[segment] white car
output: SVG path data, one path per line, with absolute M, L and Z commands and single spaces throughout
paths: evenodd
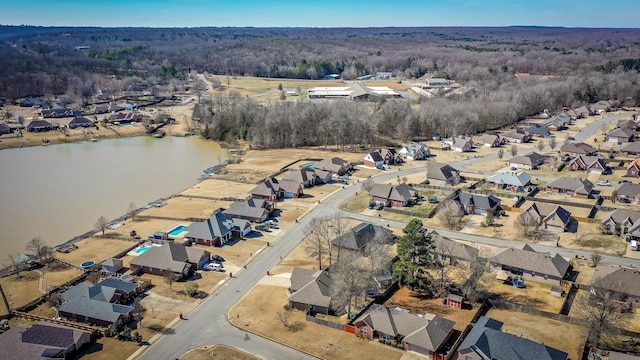
M 608 181 L 599 181 L 595 183 L 597 184 L 595 185 L 604 186 L 611 186 L 610 182 Z
M 204 266 L 204 269 L 210 271 L 222 271 L 223 267 L 221 263 L 217 262 L 214 261 L 209 263 Z

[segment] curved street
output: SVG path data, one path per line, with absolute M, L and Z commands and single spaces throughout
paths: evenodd
M 174 333 L 163 336 L 150 346 L 143 348 L 130 358 L 136 358 L 143 352 L 141 359 L 177 359 L 188 350 L 199 346 L 213 344 L 222 344 L 235 347 L 265 359 L 314 359 L 314 357 L 277 343 L 241 330 L 231 325 L 227 318 L 229 310 L 258 283 L 261 278 L 302 241 L 304 232 L 313 218 L 330 216 L 339 212 L 346 217 L 401 228 L 406 224 L 368 216 L 341 212 L 338 205 L 361 190 L 360 184 L 353 184 L 337 192 L 316 206 L 293 227 L 259 255 L 255 260 L 229 280 L 214 293 L 204 300 L 200 306 L 185 316 L 189 319 L 178 322 Z M 441 230 L 437 231 L 443 235 L 451 238 L 499 246 L 520 246 L 521 242 L 497 239 Z M 624 117 L 628 117 L 630 113 L 626 113 L 602 118 L 590 124 L 575 137 L 576 141 L 582 141 L 593 135 L 600 126 Z M 533 248 L 537 251 L 557 252 L 568 258 L 579 256 L 589 257 L 591 253 L 586 251 L 565 249 L 534 244 Z M 426 171 L 424 167 L 419 167 L 386 172 L 375 177 L 377 182 L 389 181 L 399 176 L 410 175 Z M 602 262 L 624 265 L 640 265 L 640 260 L 603 256 Z M 453 167 L 462 168 L 470 164 L 496 158 L 495 153 L 484 157 L 472 158 L 451 163 Z M 536 149 L 521 149 L 521 154 L 532 152 Z

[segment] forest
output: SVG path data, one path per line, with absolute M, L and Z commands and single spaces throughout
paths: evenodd
M 385 139 L 407 140 L 411 138 L 473 133 L 510 125 L 523 118 L 547 109 L 551 112 L 600 100 L 618 99 L 626 106 L 640 105 L 640 29 L 593 29 L 526 27 L 482 28 L 201 28 L 46 28 L 2 26 L 0 30 L 0 98 L 12 99 L 28 96 L 85 98 L 98 92 L 109 95 L 161 86 L 173 90 L 185 87 L 188 74 L 193 71 L 224 75 L 280 78 L 321 79 L 326 75 L 337 73 L 347 80 L 381 71 L 391 72 L 399 79 L 415 79 L 424 75 L 452 79 L 471 90 L 460 96 L 427 98 L 411 101 L 382 101 L 373 105 L 347 102 L 280 103 L 265 107 L 233 94 L 204 98 L 193 117 L 200 119 L 205 137 L 233 142 L 238 138 L 250 140 L 258 146 L 275 147 L 334 144 L 338 146 L 361 145 Z M 530 73 L 530 77 L 516 77 L 515 73 Z

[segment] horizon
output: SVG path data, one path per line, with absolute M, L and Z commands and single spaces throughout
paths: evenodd
M 598 0 L 567 1 L 539 0 L 532 9 L 530 0 L 408 0 L 398 4 L 380 0 L 358 0 L 346 1 L 328 0 L 322 3 L 281 0 L 274 2 L 259 2 L 248 0 L 115 0 L 111 1 L 101 0 L 90 1 L 74 0 L 30 0 L 18 6 L 5 0 L 0 0 L 0 24 L 9 26 L 122 28 L 373 28 L 388 27 L 399 28 L 422 27 L 510 27 L 638 29 L 636 13 L 640 13 L 640 2 L 629 0 L 612 0 L 605 2 Z

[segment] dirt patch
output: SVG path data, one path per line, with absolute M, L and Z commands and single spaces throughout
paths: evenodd
M 285 327 L 276 317 L 277 313 L 283 311 L 286 304 L 288 295 L 285 289 L 281 287 L 258 285 L 251 290 L 229 313 L 230 320 L 237 326 L 279 341 L 295 348 L 301 349 L 321 358 L 330 359 L 354 359 L 371 358 L 371 354 L 380 359 L 399 359 L 404 355 L 402 351 L 373 342 L 360 340 L 352 334 L 305 321 L 304 313 L 295 310 L 289 319 L 290 327 Z
M 226 360 L 230 359 L 239 360 L 261 360 L 259 358 L 235 348 L 223 345 L 213 345 L 209 346 L 205 346 L 191 350 L 180 358 L 182 360 L 214 360 L 221 359 Z
M 457 309 L 443 304 L 443 299 L 438 299 L 426 298 L 422 294 L 412 291 L 404 286 L 394 294 L 384 305 L 392 308 L 397 307 L 408 310 L 413 314 L 433 314 L 441 316 L 455 322 L 455 329 L 461 331 L 470 323 L 478 308 L 477 304 L 471 304 L 469 309 Z
M 498 309 L 492 309 L 488 312 L 487 316 L 503 322 L 504 324 L 501 331 L 526 338 L 569 353 L 569 359 L 580 359 L 582 354 L 582 348 L 586 340 L 587 330 L 579 326 L 546 318 L 523 313 Z

